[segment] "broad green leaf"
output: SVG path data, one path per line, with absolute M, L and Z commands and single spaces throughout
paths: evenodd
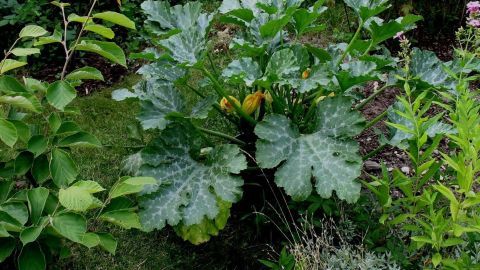
M 119 46 L 112 42 L 108 42 L 92 40 L 82 40 L 75 48 L 75 50 L 84 51 L 90 52 L 98 54 L 114 63 L 116 63 L 126 67 L 126 60 L 125 55 L 123 51 Z
M 285 15 L 284 14 L 281 18 L 270 20 L 262 25 L 259 29 L 261 37 L 266 38 L 274 38 L 277 34 L 281 32 L 286 25 L 291 21 L 293 13 L 295 12 L 296 8 L 292 7 L 293 8 L 288 9 Z
M 442 255 L 439 253 L 435 253 L 432 257 L 432 262 L 434 267 L 437 267 L 442 261 Z
M 17 130 L 14 124 L 13 124 L 9 121 L 4 119 L 0 119 L 0 140 L 10 147 L 13 147 L 17 141 L 18 137 L 17 132 Z
M 97 234 L 93 233 L 85 233 L 82 238 L 82 240 L 81 244 L 87 247 L 88 248 L 92 248 L 99 245 L 100 244 L 100 240 Z
M 94 136 L 86 132 L 79 132 L 74 134 L 73 134 L 66 137 L 62 139 L 58 142 L 58 146 L 63 147 L 83 146 L 84 147 L 88 146 L 91 147 L 101 147 L 101 142 Z
M 18 270 L 42 270 L 46 269 L 46 261 L 45 256 L 39 244 L 37 243 L 31 243 L 23 247 L 18 258 Z
M 27 56 L 35 54 L 39 54 L 40 53 L 40 49 L 36 48 L 15 48 L 10 52 L 13 54 L 20 57 L 23 56 Z
M 41 112 L 42 108 L 42 106 L 39 100 L 38 100 L 36 96 L 29 94 L 25 94 L 21 95 L 6 95 L 0 96 L 0 103 L 9 104 L 15 107 L 21 108 L 32 111 L 37 113 Z
M 14 181 L 8 180 L 2 180 L 4 179 L 0 180 L 0 205 L 5 201 L 6 201 L 14 185 Z
M 434 52 L 429 51 L 425 51 L 415 48 L 414 48 L 412 52 L 412 58 L 411 65 L 410 69 L 413 75 L 421 81 L 431 86 L 441 86 L 446 81 L 449 76 L 444 70 L 442 61 L 438 59 Z
M 56 81 L 48 87 L 46 96 L 49 103 L 54 107 L 58 109 L 63 111 L 67 105 L 73 101 L 77 94 L 75 89 L 68 83 L 64 81 Z
M 244 83 L 248 86 L 251 87 L 256 80 L 262 76 L 262 72 L 258 63 L 251 58 L 241 58 L 238 60 L 234 60 L 223 70 L 222 75 L 223 77 L 227 78 L 229 82 L 236 83 L 236 84 L 240 83 Z
M 31 171 L 32 175 L 38 184 L 42 184 L 43 183 L 50 177 L 49 162 L 48 157 L 44 154 L 42 154 L 34 160 Z
M 219 209 L 219 213 L 216 218 L 212 220 L 205 218 L 203 220 L 200 224 L 195 224 L 190 226 L 186 226 L 182 224 L 175 226 L 175 231 L 182 239 L 190 242 L 193 244 L 198 245 L 206 242 L 210 240 L 211 236 L 217 236 L 220 230 L 224 229 L 228 220 L 230 216 L 230 209 L 232 204 L 228 202 L 224 202 L 220 200 L 217 202 Z
M 364 22 L 368 20 L 370 18 L 379 14 L 384 11 L 388 8 L 390 7 L 389 0 L 344 0 L 344 2 L 356 12 Z
M 207 154 L 205 162 L 199 162 L 191 156 L 200 154 L 200 150 L 197 146 L 200 139 L 192 127 L 175 124 L 168 127 L 141 152 L 141 158 L 142 165 L 137 175 L 146 176 L 151 176 L 157 179 L 158 186 L 148 185 L 144 191 L 145 195 L 140 200 L 140 215 L 144 229 L 149 230 L 163 228 L 167 223 L 174 226 L 181 222 L 187 226 L 201 223 L 204 218 L 214 219 L 219 213 L 219 209 L 216 203 L 217 197 L 227 202 L 236 202 L 242 194 L 240 187 L 242 183 L 242 178 L 236 175 L 246 168 L 247 162 L 237 145 L 219 145 L 215 147 Z
M 128 90 L 129 89 L 122 88 L 124 89 L 118 89 L 113 91 L 112 94 L 112 99 L 116 101 L 122 101 L 131 98 L 138 98 L 138 96 L 134 93 Z
M 12 253 L 14 250 L 16 246 L 16 242 L 14 238 L 5 238 L 0 241 L 0 263 L 4 262 Z
M 266 68 L 265 75 L 266 79 L 272 82 L 277 82 L 283 80 L 287 80 L 291 78 L 300 78 L 301 76 L 300 66 L 294 53 L 292 50 L 287 48 L 275 52 L 268 63 Z
M 48 140 L 42 135 L 38 135 L 31 137 L 28 143 L 27 149 L 37 157 L 42 154 L 44 153 L 48 146 Z
M 30 127 L 29 125 L 28 125 L 24 122 L 20 120 L 10 120 L 11 123 L 14 124 L 17 130 L 18 139 L 23 142 L 27 144 L 31 136 Z
M 75 182 L 72 186 L 81 188 L 91 194 L 97 193 L 105 190 L 100 184 L 94 181 L 89 180 L 87 181 L 79 181 Z
M 153 79 L 169 81 L 170 82 L 175 82 L 181 78 L 185 77 L 186 73 L 185 69 L 169 61 L 156 61 L 156 62 L 142 66 L 136 73 L 143 75 L 147 79 L 153 78 Z
M 0 62 L 0 74 L 3 74 L 11 70 L 27 65 L 27 62 L 19 61 L 11 59 L 6 59 L 1 61 Z
M 34 42 L 34 46 L 40 46 L 53 43 L 61 43 L 62 41 L 63 33 L 58 30 L 56 28 L 51 36 L 40 37 Z
M 30 190 L 28 190 L 27 195 L 28 205 L 30 212 L 30 218 L 32 222 L 32 224 L 36 224 L 42 215 L 47 199 L 49 194 L 49 190 L 47 188 L 41 187 L 37 187 L 39 188 L 34 188 Z
M 78 243 L 82 243 L 82 240 L 87 230 L 87 224 L 85 219 L 82 215 L 74 213 L 63 213 L 57 215 L 53 217 L 52 223 L 52 227 L 61 235 L 66 238 L 74 242 Z
M 341 64 L 343 70 L 336 74 L 336 77 L 341 88 L 344 91 L 348 90 L 350 87 L 354 86 L 370 81 L 378 79 L 378 75 L 375 71 L 376 67 L 376 64 L 372 62 L 358 61 L 354 61 L 347 64 Z
M 33 227 L 28 227 L 23 230 L 20 234 L 20 240 L 24 246 L 35 241 L 40 235 L 43 230 L 44 227 L 42 226 L 31 226 Z
M 112 29 L 109 28 L 102 25 L 96 24 L 89 24 L 84 27 L 85 31 L 88 31 L 93 32 L 102 36 L 108 39 L 113 39 L 115 36 L 115 34 Z
M 35 155 L 30 152 L 26 151 L 23 151 L 15 158 L 14 165 L 15 174 L 23 176 L 24 175 L 28 172 L 33 164 L 34 156 Z
M 401 17 L 396 20 L 393 20 L 387 23 L 383 23 L 380 19 L 380 21 L 373 20 L 368 26 L 367 29 L 371 32 L 372 40 L 372 46 L 375 46 L 386 40 L 387 40 L 393 37 L 399 32 L 405 32 L 414 28 L 415 28 L 415 23 L 421 20 L 423 16 L 414 15 L 410 14 L 403 17 Z
M 127 17 L 125 15 L 115 12 L 109 11 L 105 11 L 107 12 L 104 12 L 93 14 L 93 18 L 97 18 L 106 21 L 131 29 L 135 29 L 135 23 Z
M 157 181 L 151 177 L 134 177 L 122 179 L 112 187 L 109 194 L 109 198 L 113 199 L 122 196 L 141 192 L 144 188 L 144 186 L 149 185 L 156 185 Z
M 172 58 L 179 63 L 187 65 L 192 66 L 196 64 L 200 61 L 206 48 L 207 41 L 205 37 L 205 33 L 201 31 L 198 31 L 194 28 L 190 28 L 161 41 L 160 39 L 159 44 L 170 51 Z
M 74 13 L 70 14 L 69 15 L 67 18 L 68 21 L 71 22 L 85 23 L 88 21 L 90 24 L 92 21 L 92 19 L 86 16 L 80 16 Z
M 67 75 L 66 75 L 65 79 L 68 80 L 97 80 L 104 81 L 104 78 L 102 74 L 98 69 L 91 67 L 83 67 L 73 71 Z
M 16 202 L 8 202 L 10 203 L 5 203 L 1 206 L 0 210 L 8 214 L 9 215 L 18 222 L 18 224 L 24 225 L 27 223 L 29 216 L 28 208 L 27 207 L 24 203 Z M 1 218 L 0 218 L 1 221 L 3 219 Z M 15 226 L 15 223 L 11 223 L 14 224 Z M 7 222 L 8 224 L 8 219 Z
M 21 38 L 29 37 L 33 37 L 34 38 L 43 36 L 49 33 L 42 27 L 35 25 L 29 25 L 27 26 L 26 26 L 20 31 L 19 36 Z
M 275 174 L 275 181 L 279 186 L 284 188 L 287 194 L 298 200 L 305 200 L 312 192 L 312 176 L 315 183 L 315 191 L 324 198 L 330 198 L 334 190 L 339 198 L 348 202 L 353 203 L 359 198 L 361 185 L 354 180 L 360 175 L 362 160 L 358 153 L 358 145 L 351 137 L 359 134 L 363 128 L 363 119 L 358 112 L 351 111 L 351 102 L 346 98 L 339 97 L 337 98 L 329 98 L 319 103 L 317 110 L 317 123 L 314 133 L 302 135 L 289 119 L 282 115 L 269 115 L 255 127 L 255 133 L 259 138 L 256 145 L 257 149 L 256 158 L 261 168 L 272 168 L 281 165 Z
M 20 93 L 22 94 L 27 93 L 27 91 L 24 86 L 19 83 L 14 77 L 8 76 L 0 76 L 0 93 L 11 94 L 16 94 Z
M 75 180 L 78 174 L 78 170 L 76 165 L 68 153 L 63 150 L 59 149 L 53 149 L 52 154 L 50 165 L 50 171 L 54 182 L 58 187 L 62 187 L 67 186 Z
M 325 7 L 312 7 L 312 10 L 302 9 L 297 9 L 293 15 L 293 24 L 295 28 L 295 31 L 298 36 L 302 36 L 304 34 L 309 32 L 323 30 L 325 27 L 325 25 L 315 25 L 315 23 L 319 17 L 327 8 Z
M 183 98 L 178 90 L 174 87 L 173 83 L 162 80 L 150 79 L 139 83 L 134 88 L 134 93 L 130 94 L 124 91 L 115 93 L 114 97 L 120 99 L 129 96 L 136 96 L 140 101 L 141 110 L 137 117 L 141 124 L 144 130 L 151 129 L 164 129 L 170 121 L 169 116 L 174 115 L 178 117 L 193 118 L 199 119 L 206 118 L 213 105 L 216 101 L 216 99 L 209 96 L 202 100 L 196 105 L 192 109 L 188 110 Z
M 80 128 L 75 122 L 71 121 L 65 121 L 59 125 L 56 131 L 57 136 L 58 135 L 67 136 L 77 133 L 82 131 L 81 130 Z M 60 120 L 61 122 L 61 119 L 57 119 Z
M 162 33 L 166 30 L 173 30 L 175 29 L 186 30 L 198 25 L 204 31 L 208 27 L 213 16 L 208 14 L 202 13 L 202 6 L 200 2 L 188 2 L 184 5 L 179 5 L 171 7 L 168 1 L 152 1 L 148 0 L 143 2 L 141 5 L 142 10 L 147 16 L 147 21 L 154 29 L 158 33 Z
M 141 229 L 142 227 L 139 217 L 133 210 L 114 210 L 116 211 L 112 211 L 104 213 L 100 216 L 100 219 L 105 221 L 116 225 L 121 227 L 125 229 L 133 229 L 131 228 Z
M 97 233 L 97 237 L 98 236 L 100 241 L 99 245 L 105 250 L 107 251 L 113 255 L 115 255 L 116 250 L 117 246 L 117 240 L 109 233 Z
M 76 186 L 72 186 L 65 189 L 60 189 L 59 194 L 59 201 L 63 207 L 69 210 L 80 212 L 86 211 L 93 202 L 93 196 L 85 189 L 81 187 Z

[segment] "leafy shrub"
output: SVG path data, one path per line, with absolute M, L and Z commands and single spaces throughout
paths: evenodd
M 20 269 L 46 269 L 47 261 L 68 255 L 68 248 L 64 245 L 65 239 L 90 248 L 99 246 L 114 255 L 117 244 L 115 238 L 107 232 L 95 232 L 89 225 L 102 221 L 115 224 L 123 228 L 141 228 L 134 204 L 126 195 L 138 193 L 147 185 L 155 185 L 154 179 L 146 177 L 122 178 L 113 185 L 106 196 L 99 197 L 95 195 L 106 190 L 94 181 L 77 181 L 79 171 L 69 152 L 74 147 L 101 147 L 101 143 L 91 134 L 84 131 L 74 122 L 69 119 L 70 115 L 78 113 L 70 104 L 77 97 L 74 87 L 80 85 L 85 80 L 103 80 L 102 74 L 93 67 L 84 67 L 67 74 L 66 71 L 74 51 L 83 51 L 96 53 L 118 64 L 125 65 L 125 57 L 122 49 L 112 42 L 82 39 L 82 34 L 88 31 L 110 39 L 114 35 L 112 30 L 100 23 L 100 20 L 116 24 L 128 28 L 135 28 L 134 23 L 122 14 L 109 11 L 98 13 L 89 12 L 86 16 L 71 15 L 67 17 L 65 11 L 70 4 L 53 2 L 63 15 L 64 25 L 64 32 L 55 30 L 50 36 L 42 26 L 30 25 L 24 27 L 0 63 L 0 103 L 2 107 L 0 118 L 0 141 L 10 148 L 6 155 L 2 156 L 0 165 L 0 263 L 12 256 L 17 258 L 16 266 Z M 61 80 L 49 84 L 29 78 L 23 78 L 22 82 L 5 73 L 28 64 L 20 58 L 40 53 L 39 47 L 57 42 L 64 49 L 65 59 Z M 80 23 L 82 31 L 75 38 L 68 38 L 67 33 L 69 24 Z M 32 41 L 35 47 L 27 48 L 19 47 L 20 41 Z M 93 1 L 91 11 L 97 2 Z
M 386 85 L 395 85 L 395 77 L 383 76 L 395 70 L 397 63 L 380 45 L 398 32 L 411 30 L 422 17 L 411 15 L 388 22 L 376 17 L 389 7 L 387 1 L 374 1 L 346 0 L 346 4 L 357 14 L 359 26 L 349 44 L 333 44 L 324 49 L 297 41 L 305 33 L 321 31 L 324 27 L 316 22 L 326 9 L 321 0 L 309 7 L 302 7 L 302 1 L 256 2 L 224 0 L 217 12 L 203 13 L 199 2 L 193 2 L 172 7 L 166 1 L 147 1 L 142 4 L 153 39 L 160 49 L 152 48 L 145 51 L 142 56 L 152 62 L 139 69 L 145 80 L 137 85 L 132 92 L 125 89 L 114 92 L 113 99 L 137 98 L 142 108 L 138 118 L 144 130 L 153 130 L 156 136 L 147 147 L 133 157 L 138 166 L 133 169 L 136 176 L 154 176 L 158 182 L 158 187 L 145 189 L 140 204 L 140 217 L 147 230 L 160 229 L 169 224 L 185 239 L 198 243 L 195 239 L 208 239 L 207 235 L 216 235 L 226 222 L 223 202 L 234 203 L 241 199 L 243 179 L 240 174 L 248 165 L 266 169 L 275 169 L 275 183 L 295 200 L 305 200 L 312 192 L 329 199 L 334 192 L 340 199 L 353 203 L 359 198 L 361 185 L 355 179 L 360 175 L 362 163 L 354 137 L 365 128 L 365 121 L 358 111 L 364 104 L 360 103 L 352 110 L 358 88 L 371 80 L 384 80 Z M 235 52 L 235 58 L 221 71 L 212 62 L 212 48 L 207 40 L 214 22 L 235 24 L 239 30 L 228 47 Z M 209 117 L 212 107 L 236 128 L 226 133 L 204 128 L 202 124 Z M 176 87 L 190 89 L 200 97 L 200 102 L 192 108 L 187 107 Z M 213 230 L 195 230 L 196 236 L 184 233 L 185 229 L 216 222 L 221 213 L 223 222 Z M 226 144 L 212 143 L 209 136 L 215 136 L 230 143 Z M 188 79 L 194 75 L 203 77 L 195 84 Z M 359 34 L 363 31 L 368 32 L 368 39 L 362 40 Z

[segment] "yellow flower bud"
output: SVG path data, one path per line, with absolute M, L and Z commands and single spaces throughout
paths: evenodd
M 220 102 L 220 106 L 222 110 L 228 113 L 230 113 L 234 111 L 234 109 L 233 105 L 229 103 L 227 99 L 225 98 L 226 97 L 222 98 Z M 239 107 L 241 106 L 240 102 L 234 97 L 233 96 L 229 96 L 230 99 Z
M 332 92 L 327 96 L 320 96 L 317 98 L 316 98 L 314 102 L 316 103 L 314 104 L 318 104 L 319 102 L 324 100 L 325 98 L 329 97 L 333 97 L 336 95 L 334 94 L 336 93 Z
M 270 92 L 268 91 L 264 94 L 265 100 L 265 101 L 267 104 L 271 104 L 273 102 L 273 98 Z
M 255 92 L 255 93 L 247 95 L 247 96 L 243 102 L 242 107 L 245 113 L 249 114 L 249 115 L 256 111 L 265 97 L 265 95 L 260 91 Z
M 304 80 L 308 78 L 309 78 L 311 70 L 309 68 L 307 69 L 304 71 L 303 71 L 302 75 L 302 79 L 304 79 Z

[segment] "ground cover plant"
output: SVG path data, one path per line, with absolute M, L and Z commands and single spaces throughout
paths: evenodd
M 194 1 L 176 3 L 147 0 L 137 7 L 125 8 L 147 20 L 140 26 L 120 13 L 98 10 L 93 0 L 85 16 L 69 14 L 69 3 L 52 2 L 62 21 L 61 30 L 27 25 L 0 62 L 0 84 L 2 111 L 0 139 L 4 144 L 0 164 L 0 258 L 3 265 L 23 269 L 112 267 L 116 268 L 285 269 L 476 269 L 479 263 L 478 224 L 478 106 L 477 87 L 480 2 L 466 4 L 464 27 L 457 30 L 451 61 L 441 61 L 434 52 L 416 48 L 411 37 L 422 17 L 411 10 L 396 19 L 389 0 L 302 1 L 224 0 L 212 5 Z M 128 63 L 122 48 L 113 42 L 112 24 L 132 30 L 139 27 L 148 48 L 130 57 L 142 65 L 137 72 L 141 77 L 134 86 L 113 91 L 112 98 L 120 103 L 110 103 L 93 96 L 78 100 L 75 89 L 88 80 L 104 80 L 101 71 L 88 66 L 69 72 L 75 52 L 95 53 L 120 66 Z M 48 83 L 20 76 L 12 72 L 28 65 L 26 60 L 46 46 L 59 45 L 65 60 L 56 81 Z M 336 26 L 327 25 L 332 7 L 348 16 L 347 26 L 352 32 L 339 35 Z M 392 91 L 394 99 L 368 116 L 364 110 Z M 87 250 L 98 246 L 115 255 L 118 235 L 121 254 L 105 259 Z M 405 165 L 397 166 L 385 153 L 405 156 Z M 247 245 L 258 246 L 269 244 L 245 253 L 235 253 Z M 140 230 L 126 233 L 105 224 Z M 328 31 L 337 36 L 313 42 Z M 365 136 L 376 146 L 365 151 Z M 97 137 L 108 139 L 103 146 Z M 171 231 L 186 242 L 170 236 Z M 72 253 L 74 258 L 59 261 Z M 131 123 L 134 113 L 139 123 Z M 130 154 L 120 163 L 119 156 Z M 269 250 L 279 253 L 268 257 Z

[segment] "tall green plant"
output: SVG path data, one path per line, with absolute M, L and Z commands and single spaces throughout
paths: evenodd
M 109 39 L 113 37 L 113 31 L 99 22 L 105 21 L 129 28 L 135 28 L 134 23 L 121 14 L 109 11 L 98 13 L 93 12 L 97 1 L 93 1 L 87 16 L 80 16 L 73 14 L 66 16 L 67 3 L 52 2 L 62 15 L 64 23 L 64 32 L 54 31 L 51 36 L 42 26 L 30 25 L 23 28 L 17 38 L 0 63 L 0 141 L 10 148 L 0 161 L 0 243 L 0 263 L 13 256 L 17 259 L 15 264 L 18 269 L 46 269 L 47 261 L 68 255 L 68 247 L 63 244 L 66 239 L 90 248 L 99 246 L 111 253 L 115 253 L 117 242 L 109 232 L 97 232 L 91 228 L 92 223 L 105 222 L 115 224 L 126 229 L 134 228 L 141 229 L 135 203 L 125 196 L 139 192 L 147 185 L 154 186 L 157 182 L 148 177 L 120 178 L 104 197 L 96 195 L 106 190 L 93 180 L 78 181 L 79 170 L 71 156 L 70 152 L 73 147 L 101 147 L 101 144 L 95 136 L 84 131 L 74 122 L 69 119 L 71 115 L 79 112 L 71 105 L 76 96 L 75 86 L 79 85 L 85 80 L 104 80 L 101 72 L 91 67 L 84 67 L 68 73 L 68 65 L 76 51 L 94 52 L 118 64 L 126 65 L 125 57 L 121 48 L 114 43 L 101 40 L 88 40 L 81 38 L 87 30 Z M 28 64 L 18 58 L 40 53 L 40 47 L 51 43 L 58 43 L 64 48 L 65 60 L 63 71 L 60 75 L 61 79 L 52 83 L 43 82 L 25 77 L 21 82 L 5 73 Z M 81 29 L 75 38 L 70 40 L 67 34 L 69 26 L 74 23 L 79 23 Z M 33 41 L 35 48 L 22 48 L 17 45 L 26 40 Z
M 241 198 L 243 181 L 239 174 L 247 168 L 246 151 L 251 165 L 264 169 L 275 169 L 275 183 L 295 200 L 305 200 L 313 191 L 328 199 L 334 192 L 338 197 L 353 204 L 360 196 L 360 184 L 355 180 L 360 174 L 362 163 L 354 137 L 362 131 L 365 122 L 357 110 L 352 110 L 352 93 L 368 81 L 381 79 L 397 66 L 395 59 L 382 53 L 382 42 L 394 36 L 397 32 L 410 30 L 421 17 L 412 15 L 388 22 L 376 17 L 390 6 L 387 1 L 371 1 L 349 0 L 345 2 L 358 14 L 358 29 L 349 44 L 332 44 L 325 48 L 299 43 L 300 37 L 308 33 L 321 32 L 324 27 L 316 22 L 326 9 L 321 0 L 308 7 L 302 7 L 303 1 L 243 1 L 225 0 L 216 12 L 204 13 L 199 2 L 192 2 L 172 7 L 166 1 L 146 1 L 141 5 L 147 17 L 147 24 L 158 47 L 147 51 L 142 55 L 151 62 L 138 71 L 146 79 L 137 85 L 132 92 L 125 89 L 114 92 L 113 99 L 137 98 L 142 108 L 138 118 L 144 129 L 156 131 L 156 136 L 144 150 L 130 158 L 129 162 L 139 165 L 132 168 L 136 175 L 156 177 L 159 187 L 146 189 L 141 197 L 141 219 L 147 230 L 160 229 L 168 225 L 184 228 L 176 231 L 185 239 L 198 243 L 197 239 L 207 239 L 225 225 L 230 206 Z M 213 22 L 236 24 L 238 31 L 229 46 L 236 58 L 221 70 L 212 62 L 213 54 L 208 41 Z M 202 124 L 211 110 L 215 109 L 236 127 L 229 134 L 204 128 Z M 199 96 L 202 101 L 189 109 L 179 92 L 179 86 L 189 89 Z M 228 144 L 212 144 L 209 136 L 219 137 Z M 194 73 L 204 78 L 194 83 L 189 79 Z M 363 40 L 359 34 L 364 31 L 369 37 Z M 392 79 L 385 84 L 396 83 Z

